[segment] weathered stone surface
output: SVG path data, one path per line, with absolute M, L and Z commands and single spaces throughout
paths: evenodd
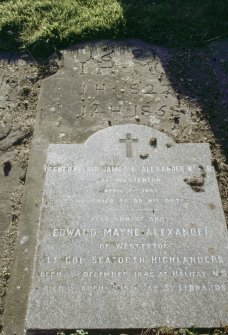
M 37 233 L 43 188 L 47 148 L 49 143 L 82 143 L 92 134 L 108 126 L 129 123 L 140 123 L 160 130 L 164 130 L 173 135 L 177 134 L 179 127 L 191 126 L 191 121 L 189 116 L 194 108 L 189 102 L 177 95 L 164 70 L 169 61 L 170 55 L 164 50 L 136 40 L 113 42 L 107 41 L 82 44 L 63 52 L 63 65 L 57 74 L 45 79 L 42 84 L 29 167 L 26 179 L 26 184 L 18 234 L 18 241 L 15 253 L 15 263 L 11 271 L 11 279 L 8 287 L 7 302 L 4 317 L 4 335 L 24 335 L 24 323 L 33 267 Z M 11 83 L 17 89 L 19 81 L 10 81 L 6 78 L 2 81 L 0 101 L 7 101 L 7 93 Z M 12 104 L 8 106 L 6 102 L 0 104 L 5 108 L 0 116 L 11 110 L 16 102 L 12 100 Z M 29 78 L 28 82 L 20 83 L 19 90 L 23 86 L 28 86 Z M 141 154 L 145 156 L 148 152 L 144 150 Z M 190 187 L 185 181 L 185 187 Z M 144 163 L 149 159 L 144 158 Z
M 34 273 L 26 324 L 27 333 L 37 333 L 41 330 L 92 328 L 100 329 L 109 328 L 146 328 L 158 326 L 185 327 L 193 326 L 207 328 L 228 324 L 227 263 L 227 232 L 214 169 L 211 165 L 211 157 L 208 144 L 176 144 L 166 135 L 154 129 L 137 125 L 124 125 L 111 127 L 96 133 L 83 144 L 61 145 L 50 145 L 48 154 L 46 178 L 43 197 Z
M 63 66 L 57 74 L 45 80 L 42 89 L 42 98 L 40 102 L 41 116 L 41 122 L 44 134 L 51 139 L 52 143 L 60 142 L 67 143 L 74 141 L 80 142 L 86 139 L 85 133 L 89 128 L 90 134 L 111 124 L 138 123 L 169 131 L 175 131 L 180 125 L 187 124 L 190 118 L 190 107 L 179 100 L 169 81 L 164 69 L 168 57 L 160 49 L 140 41 L 131 40 L 122 42 L 101 42 L 78 45 L 63 52 Z
M 48 143 L 77 143 L 84 142 L 91 134 L 113 124 L 138 123 L 152 126 L 160 130 L 164 129 L 174 134 L 180 125 L 189 123 L 190 107 L 178 99 L 164 71 L 163 65 L 167 62 L 167 55 L 160 49 L 137 40 L 121 42 L 114 42 L 107 41 L 78 45 L 63 52 L 63 65 L 57 74 L 45 79 L 42 84 L 29 167 L 27 175 L 23 204 L 18 231 L 18 241 L 15 253 L 15 264 L 11 271 L 11 277 L 8 289 L 6 306 L 4 316 L 4 332 L 8 335 L 22 335 L 24 331 L 24 323 L 27 306 L 28 292 L 30 288 L 36 242 L 36 238 L 44 180 L 44 172 Z M 2 81 L 4 86 L 2 99 L 7 99 L 8 84 Z M 178 125 L 174 120 L 175 116 L 180 116 Z M 10 133 L 8 139 L 3 140 L 4 144 L 12 138 Z M 184 113 L 179 111 L 180 106 L 186 109 Z M 17 81 L 11 85 L 18 85 Z M 26 81 L 23 85 L 27 86 Z

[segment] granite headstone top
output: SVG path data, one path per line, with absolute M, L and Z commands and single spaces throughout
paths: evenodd
M 63 51 L 62 66 L 55 75 L 45 79 L 42 84 L 41 97 L 39 105 L 40 113 L 40 123 L 43 135 L 49 139 L 51 143 L 83 142 L 91 134 L 105 127 L 109 124 L 114 125 L 129 123 L 138 123 L 156 128 L 160 130 L 172 131 L 173 135 L 178 133 L 181 126 L 186 127 L 191 121 L 191 114 L 195 108 L 193 100 L 190 105 L 184 98 L 178 95 L 170 82 L 166 69 L 170 55 L 166 54 L 164 50 L 138 40 L 114 41 L 105 41 L 82 44 Z
M 83 144 L 53 144 L 49 146 L 45 181 L 33 278 L 26 321 L 26 328 L 28 335 L 55 329 L 101 329 L 146 328 L 159 326 L 184 327 L 219 327 L 228 323 L 227 262 L 227 231 L 214 169 L 211 165 L 211 156 L 208 144 L 176 144 L 166 134 L 148 127 L 137 125 L 121 125 L 107 128 L 94 134 Z

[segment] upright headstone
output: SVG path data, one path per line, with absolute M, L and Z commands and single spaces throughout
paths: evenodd
M 54 144 L 49 146 L 46 169 L 46 179 L 43 196 L 33 278 L 26 323 L 27 334 L 37 334 L 44 330 L 45 334 L 54 329 L 97 329 L 146 328 L 159 326 L 184 327 L 194 326 L 201 328 L 219 327 L 228 323 L 227 262 L 227 232 L 214 169 L 211 165 L 211 156 L 208 144 L 175 144 L 167 135 L 149 127 L 134 125 L 122 125 L 108 128 L 95 133 L 83 144 Z

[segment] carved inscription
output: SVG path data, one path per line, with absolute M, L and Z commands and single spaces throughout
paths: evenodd
M 123 304 L 129 318 L 121 320 L 121 327 L 126 328 L 130 325 L 146 328 L 151 326 L 151 301 L 157 301 L 153 325 L 166 324 L 167 313 L 170 319 L 177 318 L 175 323 L 168 323 L 169 326 L 190 326 L 193 322 L 202 328 L 207 315 L 209 302 L 213 303 L 209 322 L 214 316 L 215 310 L 222 306 L 223 319 L 227 320 L 226 307 L 228 290 L 227 281 L 226 229 L 221 210 L 221 204 L 216 187 L 215 171 L 212 165 L 207 144 L 175 144 L 168 136 L 150 128 L 138 125 L 125 125 L 109 127 L 91 136 L 84 144 L 60 145 L 51 145 L 49 149 L 45 188 L 43 198 L 36 260 L 29 311 L 40 318 L 40 323 L 50 309 L 57 317 L 54 324 L 47 323 L 50 328 L 68 329 L 92 328 L 97 319 L 90 323 L 90 317 L 96 314 L 97 309 L 101 311 L 97 329 L 119 328 L 119 310 Z M 196 192 L 185 182 L 186 178 L 193 179 L 203 173 L 204 177 L 203 191 Z M 74 307 L 76 311 L 71 324 L 64 324 L 65 317 L 61 313 L 70 314 Z M 104 56 L 101 65 L 105 64 L 110 65 L 112 53 Z M 118 316 L 118 320 L 114 323 L 107 321 L 114 311 Z M 180 307 L 178 314 L 173 314 L 173 303 Z M 203 315 L 203 319 L 196 319 L 196 313 L 191 311 L 192 306 L 198 310 L 197 317 Z M 143 310 L 134 309 L 139 298 Z M 146 160 L 140 157 L 143 152 L 149 153 Z M 103 95 L 103 84 L 96 87 Z M 82 324 L 80 320 L 89 312 Z M 156 138 L 156 146 L 150 145 Z M 221 313 L 218 319 L 218 326 L 221 322 Z M 140 324 L 134 321 L 140 316 Z M 186 321 L 181 325 L 183 314 Z M 107 317 L 102 316 L 109 309 Z
M 138 139 L 134 139 L 132 138 L 130 133 L 128 134 L 126 134 L 126 139 L 121 139 L 119 140 L 121 144 L 122 143 L 126 143 L 126 157 L 132 157 L 132 142 L 138 142 Z
M 210 243 L 214 237 L 209 225 L 205 223 L 198 227 L 188 223 L 188 218 L 183 215 L 182 222 L 185 226 L 176 226 L 177 217 L 172 212 L 171 207 L 179 208 L 187 214 L 190 206 L 188 199 L 163 196 L 160 187 L 165 187 L 165 181 L 168 175 L 183 175 L 187 172 L 196 173 L 201 169 L 198 165 L 178 166 L 157 166 L 141 165 L 140 171 L 133 166 L 107 166 L 56 166 L 50 165 L 48 170 L 59 174 L 60 178 L 81 174 L 85 175 L 86 179 L 100 174 L 101 171 L 107 175 L 97 179 L 98 194 L 96 199 L 79 198 L 77 193 L 72 193 L 69 198 L 79 206 L 73 221 L 73 226 L 66 228 L 58 223 L 58 228 L 49 229 L 49 238 L 61 245 L 65 243 L 72 244 L 79 240 L 90 248 L 90 244 L 97 244 L 97 250 L 101 250 L 97 255 L 90 254 L 84 257 L 74 254 L 57 257 L 46 256 L 41 262 L 46 270 L 41 268 L 39 275 L 44 281 L 43 288 L 47 293 L 57 290 L 71 292 L 78 290 L 86 291 L 119 290 L 151 290 L 157 294 L 162 291 L 166 292 L 225 291 L 227 286 L 220 284 L 207 284 L 207 278 L 227 277 L 227 273 L 224 267 L 225 260 L 222 256 L 213 252 L 209 255 L 197 252 L 187 256 L 184 251 L 178 257 L 173 254 L 173 239 L 182 241 L 186 240 L 186 243 Z M 161 286 L 152 286 L 142 281 L 137 287 L 119 284 L 108 287 L 104 285 L 92 286 L 85 285 L 79 286 L 75 285 L 53 286 L 44 284 L 46 279 L 67 278 L 122 278 L 137 278 L 162 278 Z M 92 216 L 87 216 L 84 228 L 80 228 L 83 219 L 80 213 L 80 206 L 89 206 L 93 204 L 97 205 L 103 204 L 108 214 Z M 132 138 L 132 133 L 127 133 L 124 139 L 118 141 L 126 145 L 126 158 L 132 157 L 132 143 L 137 143 L 138 139 Z M 164 281 L 168 278 L 181 278 L 190 279 L 191 283 L 171 285 Z M 191 281 L 195 278 L 204 278 L 206 282 L 201 285 L 196 285 Z M 136 197 L 141 193 L 151 193 L 157 196 L 152 198 L 148 197 L 144 198 Z M 199 270 L 197 266 L 211 264 L 211 271 Z M 117 264 L 119 269 L 128 265 L 133 266 L 134 270 L 115 270 Z M 136 268 L 142 264 L 148 269 L 140 272 Z M 70 205 L 66 196 L 63 200 L 62 207 Z M 45 206 L 54 205 L 54 199 L 49 199 Z M 208 174 L 212 171 L 212 167 L 208 165 L 204 167 Z M 127 251 L 128 256 L 117 255 L 119 251 Z M 130 214 L 123 213 L 126 206 L 130 206 Z M 98 271 L 90 271 L 91 265 L 96 265 Z M 90 223 L 100 226 L 99 228 L 89 228 Z M 106 265 L 108 270 L 104 271 L 98 267 Z M 99 196 L 100 186 L 105 197 Z M 172 265 L 172 270 L 165 270 L 168 265 Z M 149 174 L 153 175 L 154 179 L 145 176 Z M 50 265 L 56 265 L 57 271 Z M 159 270 L 161 264 L 164 271 Z M 105 251 L 109 256 L 102 255 Z M 127 172 L 128 176 L 121 176 Z M 141 211 L 143 215 L 136 215 Z M 155 177 L 158 172 L 160 177 Z M 113 197 L 118 193 L 118 198 Z M 158 181 L 160 186 L 156 188 Z M 47 263 L 51 266 L 47 269 Z M 165 205 L 166 211 L 162 210 Z M 130 238 L 131 242 L 126 241 Z
M 175 93 L 172 89 L 164 70 L 162 64 L 152 48 L 148 45 L 143 48 L 129 47 L 123 44 L 117 46 L 108 44 L 95 48 L 88 46 L 84 48 L 80 48 L 74 52 L 65 52 L 65 57 L 70 60 L 69 70 L 71 79 L 64 86 L 61 79 L 56 89 L 56 95 L 60 101 L 52 102 L 51 105 L 56 104 L 56 109 L 61 115 L 64 109 L 70 110 L 75 123 L 82 122 L 86 119 L 94 118 L 119 123 L 123 120 L 129 122 L 138 116 L 143 124 L 153 124 L 160 125 L 169 121 L 170 127 L 177 127 L 177 123 L 172 124 L 173 112 L 178 119 L 179 124 L 187 120 L 188 116 L 187 112 L 180 111 L 180 103 Z

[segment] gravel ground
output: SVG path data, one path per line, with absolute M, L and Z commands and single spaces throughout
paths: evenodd
M 56 72 L 58 68 L 56 55 L 45 61 L 40 62 L 26 55 L 5 54 L 0 54 L 0 321 L 4 310 L 4 304 L 7 291 L 7 283 L 10 276 L 10 270 L 17 233 L 17 228 L 19 220 L 27 168 L 29 160 L 31 144 L 32 140 L 40 85 L 40 81 L 47 76 Z

